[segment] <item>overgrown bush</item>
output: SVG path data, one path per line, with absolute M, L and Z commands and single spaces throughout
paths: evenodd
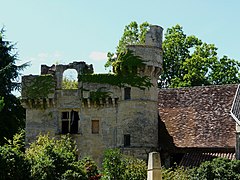
M 125 155 L 124 159 L 125 171 L 123 177 L 124 180 L 146 180 L 147 178 L 147 165 L 145 161 L 143 160 L 132 157 L 126 157 Z
M 182 167 L 177 167 L 173 169 L 174 168 L 168 168 L 168 169 L 163 167 L 162 170 L 162 179 L 165 180 L 187 180 L 191 179 L 192 171 L 189 169 L 185 169 Z
M 86 174 L 83 169 L 85 169 L 81 165 L 81 163 L 78 163 L 76 157 L 76 150 L 75 145 L 69 136 L 63 136 L 59 139 L 49 138 L 49 135 L 40 135 L 36 141 L 30 145 L 26 152 L 26 157 L 29 162 L 31 166 L 31 176 L 35 179 L 66 179 L 64 178 L 71 179 L 76 179 L 81 177 L 81 179 L 86 179 Z
M 103 168 L 104 169 L 103 174 L 104 174 L 103 179 L 106 180 L 146 180 L 147 176 L 147 167 L 146 163 L 142 160 L 133 157 L 129 157 L 122 154 L 119 149 L 110 149 L 106 151 L 105 151 L 104 155 Z
M 13 139 L 11 142 L 10 139 L 6 145 L 0 146 L 0 179 L 11 179 L 13 180 L 30 179 L 30 166 L 24 155 L 24 132 L 22 131 L 18 134 L 14 135 Z
M 123 161 L 122 162 L 123 157 L 119 149 L 108 149 L 110 150 L 106 150 L 104 154 L 103 167 L 103 172 L 104 174 L 103 179 L 108 180 L 113 180 L 111 179 L 118 180 L 122 180 L 125 169 Z
M 87 173 L 87 178 L 90 180 L 97 180 L 101 179 L 101 174 L 99 174 L 98 168 L 96 164 L 91 158 L 87 157 L 86 157 L 82 159 L 81 162 L 82 167 L 86 168 L 85 169 L 86 175 Z
M 220 179 L 229 180 L 239 180 L 240 178 L 240 160 L 234 160 L 232 161 L 228 159 L 218 158 L 217 158 L 212 161 L 207 161 L 201 164 L 200 167 L 195 169 L 192 175 L 192 179 L 197 180 L 199 179 L 204 180 L 216 180 Z

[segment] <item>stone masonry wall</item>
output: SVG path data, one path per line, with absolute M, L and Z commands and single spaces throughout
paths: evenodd
M 173 140 L 174 144 L 178 147 L 206 147 L 204 148 L 217 147 L 226 148 L 235 146 L 235 128 L 236 124 L 230 115 L 230 111 L 232 103 L 237 87 L 237 85 L 223 85 L 221 86 L 209 86 L 188 88 L 170 89 L 161 89 L 159 92 L 159 112 L 161 120 L 165 123 L 166 128 Z M 161 139 L 159 141 L 161 144 Z

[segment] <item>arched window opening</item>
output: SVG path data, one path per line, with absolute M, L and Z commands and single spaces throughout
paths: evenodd
M 78 74 L 76 70 L 74 69 L 69 69 L 65 70 L 63 74 L 62 89 L 78 89 Z

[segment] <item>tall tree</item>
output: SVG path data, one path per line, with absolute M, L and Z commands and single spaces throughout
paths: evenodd
M 224 58 L 218 59 L 217 54 L 217 49 L 214 44 L 210 44 L 204 43 L 195 36 L 188 36 L 183 32 L 183 28 L 179 25 L 167 29 L 163 43 L 163 71 L 160 77 L 159 87 L 183 87 L 196 86 L 216 84 L 240 83 L 239 74 L 240 67 L 239 62 L 233 59 L 229 59 L 226 55 L 222 57 Z
M 21 104 L 19 99 L 12 94 L 12 90 L 20 90 L 20 83 L 17 82 L 19 76 L 20 71 L 24 69 L 28 64 L 24 64 L 19 66 L 16 65 L 17 57 L 16 49 L 14 44 L 4 39 L 4 29 L 1 29 L 0 32 L 0 97 L 4 98 L 4 106 L 0 112 L 0 143 L 4 141 L 4 137 L 8 138 L 12 138 L 13 135 L 17 132 L 19 128 L 24 128 L 25 111 Z

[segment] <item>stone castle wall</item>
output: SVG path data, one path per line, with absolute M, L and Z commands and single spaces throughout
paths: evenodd
M 146 38 L 146 45 L 128 47 L 136 55 L 141 57 L 145 63 L 145 67 L 138 71 L 140 76 L 148 76 L 151 80 L 153 86 L 148 89 L 141 89 L 129 86 L 121 88 L 107 84 L 88 83 L 78 82 L 78 89 L 62 89 L 63 74 L 66 69 L 75 69 L 80 76 L 86 69 L 90 72 L 94 72 L 92 65 L 88 65 L 84 62 L 74 62 L 67 65 L 54 65 L 50 66 L 42 65 L 40 76 L 24 76 L 22 82 L 22 103 L 26 109 L 27 116 L 26 119 L 26 143 L 34 141 L 39 133 L 43 134 L 48 133 L 54 137 L 59 137 L 61 134 L 70 133 L 73 138 L 76 142 L 80 158 L 86 156 L 90 156 L 99 164 L 101 163 L 104 151 L 109 148 L 121 148 L 122 152 L 145 159 L 147 158 L 147 153 L 158 148 L 158 117 L 157 104 L 158 100 L 157 95 L 157 81 L 162 67 L 162 51 L 161 47 L 162 39 L 162 27 L 155 26 L 150 28 Z M 95 101 L 90 98 L 90 91 L 94 92 L 100 88 L 104 88 L 104 90 L 110 92 L 110 96 L 100 100 Z M 130 89 L 129 94 L 129 98 L 126 98 L 126 88 Z M 31 88 L 39 94 L 29 93 Z

